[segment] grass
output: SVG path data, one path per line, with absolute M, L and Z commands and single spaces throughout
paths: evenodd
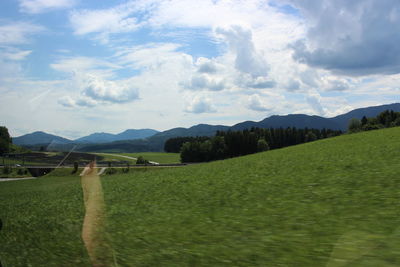
M 28 171 L 26 168 L 20 167 L 11 167 L 11 172 L 9 173 L 4 173 L 4 169 L 2 166 L 0 169 L 0 179 L 3 178 L 10 178 L 8 177 L 15 178 L 32 177 L 32 176 Z
M 127 162 L 130 164 L 136 164 L 136 160 L 134 160 L 118 156 L 123 154 L 118 154 L 114 155 L 111 153 L 92 153 L 100 156 L 103 158 L 102 161 L 103 162 L 112 162 Z
M 400 266 L 400 216 L 398 207 L 400 203 L 400 127 L 343 136 L 233 159 L 178 168 L 132 170 L 126 174 L 118 174 L 102 177 L 107 214 L 107 231 L 118 265 L 124 266 Z M 80 236 L 84 213 L 83 202 L 79 176 L 57 171 L 47 177 L 34 180 L 6 182 L 0 185 L 0 215 L 4 225 L 0 235 L 0 259 L 5 266 L 88 266 L 88 258 Z
M 141 156 L 145 158 L 147 160 L 156 162 L 161 164 L 165 164 L 180 163 L 180 154 L 178 153 L 173 153 L 153 152 L 143 152 L 141 153 L 121 153 L 121 155 L 123 155 L 137 158 L 137 157 Z

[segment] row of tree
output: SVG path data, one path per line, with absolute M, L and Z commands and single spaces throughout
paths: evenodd
M 177 137 L 171 138 L 166 141 L 164 145 L 164 151 L 170 153 L 180 153 L 181 148 L 184 143 L 189 142 L 193 142 L 195 141 L 202 142 L 210 139 L 211 137 L 202 136 L 200 137 Z
M 257 128 L 253 128 L 249 130 L 237 131 L 218 131 L 213 138 L 203 137 L 193 138 L 183 143 L 180 149 L 181 157 L 181 162 L 202 162 L 223 159 L 245 155 L 272 149 L 280 148 L 325 138 L 342 134 L 341 131 L 322 129 L 298 129 L 294 127 L 265 129 Z M 184 139 L 175 138 L 174 142 L 177 144 Z
M 355 132 L 372 130 L 393 127 L 400 126 L 400 112 L 395 112 L 392 110 L 387 110 L 382 112 L 375 117 L 368 118 L 364 115 L 361 120 L 354 118 L 350 120 L 348 128 L 348 132 L 352 133 Z
M 0 126 L 0 155 L 4 155 L 2 154 L 7 153 L 10 151 L 10 147 L 12 142 L 12 140 L 10 136 L 7 128 L 3 126 Z

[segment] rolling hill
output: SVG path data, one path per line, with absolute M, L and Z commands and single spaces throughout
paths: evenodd
M 150 169 L 105 177 L 102 180 L 107 213 L 107 233 L 116 264 L 124 266 L 309 266 L 400 266 L 399 218 L 398 214 L 399 190 L 400 127 L 346 135 L 232 159 L 178 168 L 162 169 Z M 9 266 L 86 266 L 90 265 L 80 236 L 84 211 L 80 178 L 77 174 L 73 177 L 68 170 L 60 170 L 42 179 L 4 183 L 0 188 L 0 208 L 4 225 L 2 232 L 2 261 Z
M 142 139 L 150 137 L 158 133 L 159 133 L 159 131 L 151 129 L 129 129 L 125 131 L 118 134 L 102 133 L 94 133 L 90 135 L 76 139 L 74 142 L 79 143 L 104 143 L 125 140 L 129 140 Z
M 73 147 L 72 143 L 80 144 L 76 147 L 76 151 L 89 152 L 154 152 L 163 151 L 165 141 L 170 138 L 182 136 L 211 136 L 215 135 L 216 131 L 239 130 L 247 129 L 252 127 L 269 128 L 289 127 L 322 129 L 323 128 L 346 131 L 348 122 L 351 118 L 374 117 L 384 110 L 388 110 L 400 111 L 400 103 L 356 109 L 347 113 L 331 118 L 327 118 L 302 114 L 276 115 L 266 118 L 258 122 L 250 121 L 243 122 L 230 126 L 201 124 L 186 128 L 181 127 L 175 128 L 161 132 L 149 129 L 135 130 L 127 130 L 124 132 L 116 135 L 105 133 L 97 133 L 72 141 L 58 136 L 60 143 L 53 142 L 52 147 L 55 150 L 68 150 Z M 38 140 L 46 141 L 45 144 L 49 144 L 49 140 L 57 140 L 54 135 L 49 135 L 50 137 L 46 139 L 31 138 L 31 135 L 36 136 L 36 132 L 29 135 L 13 138 L 13 140 L 24 140 L 24 143 L 16 143 L 23 145 L 28 146 L 32 149 L 36 149 L 38 144 Z M 33 141 L 35 146 L 31 146 Z
M 28 145 L 47 144 L 69 144 L 73 143 L 73 141 L 62 137 L 46 133 L 41 131 L 36 131 L 38 132 L 35 132 L 18 137 L 13 137 L 12 140 L 14 144 L 19 145 Z

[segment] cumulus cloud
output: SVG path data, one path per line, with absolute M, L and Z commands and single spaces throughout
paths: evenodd
M 202 96 L 195 96 L 187 105 L 184 111 L 188 113 L 200 114 L 201 113 L 212 113 L 216 112 L 216 108 L 213 105 L 210 99 L 210 98 Z
M 27 13 L 36 14 L 46 12 L 51 10 L 67 8 L 73 7 L 76 3 L 76 0 L 19 0 L 20 10 L 23 12 Z
M 306 100 L 313 110 L 315 112 L 319 115 L 324 116 L 326 112 L 326 109 L 322 106 L 321 101 L 321 97 L 319 93 L 315 90 L 310 90 L 308 93 L 307 97 L 306 95 Z
M 74 100 L 69 96 L 65 96 L 58 99 L 58 103 L 63 106 L 66 107 L 74 107 L 75 105 L 75 100 Z
M 201 57 L 199 57 L 196 62 L 197 68 L 197 72 L 202 73 L 206 73 L 213 74 L 217 72 L 217 63 L 207 58 Z
M 349 1 L 345 0 L 332 1 L 328 0 L 318 1 L 309 1 L 293 0 L 294 5 L 298 7 L 305 17 L 308 27 L 306 39 L 299 41 L 292 46 L 294 50 L 294 59 L 310 66 L 330 70 L 339 74 L 349 75 L 392 74 L 400 72 L 400 25 L 400 2 L 396 0 Z
M 269 111 L 272 109 L 266 105 L 261 99 L 261 98 L 258 94 L 254 94 L 248 97 L 248 99 L 247 108 L 256 111 Z
M 123 103 L 130 102 L 139 98 L 138 90 L 127 82 L 121 81 L 108 81 L 92 75 L 88 75 L 82 94 L 83 95 L 90 98 L 94 100 L 102 101 L 112 103 Z
M 13 45 L 24 44 L 30 42 L 29 37 L 36 34 L 44 31 L 45 30 L 42 26 L 28 22 L 19 22 L 13 21 L 15 22 L 4 23 L 0 23 L 0 45 Z
M 137 88 L 131 84 L 129 80 L 115 80 L 117 81 L 103 79 L 99 76 L 92 74 L 87 74 L 81 75 L 77 74 L 72 82 L 80 89 L 80 94 L 76 97 L 67 96 L 61 97 L 58 101 L 59 104 L 65 107 L 74 107 L 78 106 L 87 107 L 93 107 L 100 104 L 121 104 L 131 102 L 139 99 L 139 93 Z
M 251 30 L 242 26 L 238 25 L 232 25 L 225 28 L 221 27 L 217 28 L 216 32 L 222 39 L 228 43 L 229 47 L 234 53 L 236 57 L 235 60 L 235 66 L 238 71 L 249 74 L 253 77 L 266 76 L 268 73 L 269 67 L 267 63 L 262 55 L 256 51 L 252 38 L 252 34 Z
M 226 86 L 226 81 L 222 78 L 218 78 L 205 74 L 197 74 L 193 76 L 189 82 L 183 84 L 186 89 L 193 90 L 203 90 L 218 91 L 223 90 Z
M 300 89 L 301 85 L 301 84 L 298 80 L 294 79 L 291 79 L 288 83 L 286 87 L 286 89 L 290 92 L 296 91 L 296 90 Z

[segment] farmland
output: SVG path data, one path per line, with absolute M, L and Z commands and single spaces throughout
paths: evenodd
M 294 266 L 396 266 L 400 264 L 399 242 L 400 166 L 400 127 L 352 134 L 232 159 L 172 169 L 156 169 L 146 168 L 102 177 L 107 216 L 106 231 L 117 265 L 124 266 Z M 89 266 L 89 260 L 81 238 L 82 221 L 85 214 L 79 175 L 70 175 L 70 169 L 61 169 L 36 180 L 7 182 L 0 185 L 0 214 L 4 226 L 0 234 L 0 259 L 4 266 Z

